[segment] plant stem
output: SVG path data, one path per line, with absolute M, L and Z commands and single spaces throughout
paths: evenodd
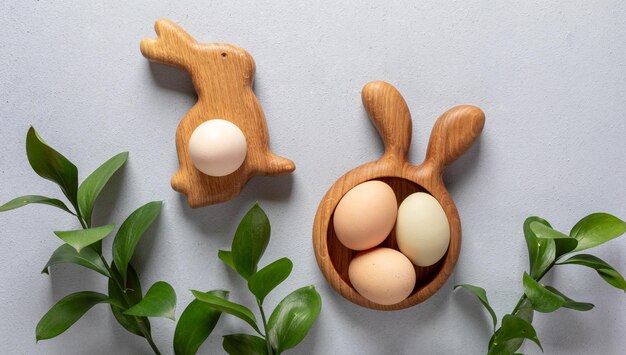
M 88 229 L 88 227 L 82 216 L 78 207 L 77 207 L 72 203 L 73 206 L 75 210 L 75 215 L 80 223 L 82 228 L 84 229 Z
M 266 317 L 264 311 L 262 304 L 262 303 L 257 300 L 257 301 L 262 319 L 264 329 L 266 346 L 269 355 L 273 355 L 273 351 L 268 338 L 268 333 Z
M 146 334 L 146 339 L 148 342 L 153 351 L 154 351 L 155 355 L 161 355 L 161 353 L 155 343 L 154 343 L 152 338 L 150 334 Z M 144 332 L 143 326 L 142 328 L 141 326 L 142 332 Z
M 72 200 L 68 198 L 68 199 L 71 205 L 74 209 L 75 211 L 75 215 L 79 220 L 84 229 L 88 228 L 84 225 L 84 221 L 80 212 L 80 210 L 77 204 L 72 201 Z
M 126 292 L 126 288 L 123 286 L 121 281 L 117 278 L 113 272 L 104 256 L 100 252 L 100 258 L 108 272 L 111 278 L 121 290 L 127 308 L 131 308 L 131 302 Z M 145 338 L 156 355 L 161 355 L 160 351 L 154 342 L 149 331 L 143 326 L 143 323 L 138 321 L 138 317 L 132 316 L 136 321 L 137 325 L 143 336 Z M 80 215 L 79 211 L 80 210 L 76 209 L 77 214 L 76 215 L 83 229 L 87 229 L 87 226 Z
M 515 314 L 519 309 L 519 308 L 523 302 L 526 298 L 526 296 L 524 293 L 523 297 L 522 295 L 511 313 L 511 315 L 515 315 Z
M 105 258 L 101 255 L 100 257 L 109 273 L 111 276 L 111 278 L 122 292 L 123 297 L 127 307 L 130 308 L 132 304 L 126 292 L 126 288 L 123 286 L 121 281 L 117 278 L 108 264 Z M 143 323 L 139 322 L 137 316 L 132 316 L 136 321 L 138 327 L 145 338 L 156 355 L 160 355 L 161 354 L 158 348 L 154 342 L 149 331 L 143 326 Z

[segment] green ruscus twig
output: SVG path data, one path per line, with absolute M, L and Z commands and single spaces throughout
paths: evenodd
M 150 202 L 135 210 L 122 224 L 117 232 L 112 245 L 113 263 L 108 263 L 102 252 L 102 240 L 113 232 L 115 224 L 108 224 L 96 227 L 92 226 L 92 214 L 96 199 L 115 172 L 125 163 L 128 157 L 128 152 L 121 153 L 113 157 L 100 166 L 79 185 L 78 180 L 78 168 L 61 154 L 46 144 L 31 126 L 27 134 L 26 149 L 29 164 L 38 175 L 57 184 L 71 205 L 71 211 L 62 200 L 38 195 L 28 195 L 15 198 L 0 207 L 0 212 L 8 211 L 30 204 L 42 204 L 56 207 L 76 217 L 82 229 L 53 232 L 65 243 L 56 249 L 43 269 L 42 273 L 48 273 L 51 266 L 66 263 L 83 266 L 99 273 L 109 279 L 107 294 L 90 291 L 85 291 L 73 293 L 61 299 L 42 317 L 36 328 L 36 341 L 53 338 L 61 334 L 70 327 L 90 309 L 98 303 L 108 303 L 115 318 L 127 331 L 145 338 L 156 355 L 161 353 L 152 339 L 150 324 L 147 317 L 165 317 L 174 319 L 176 296 L 172 286 L 162 281 L 155 282 L 143 297 L 139 280 L 130 262 L 140 239 L 160 213 L 162 202 L 158 201 Z
M 267 319 L 265 314 L 264 303 L 266 296 L 286 279 L 292 271 L 293 263 L 287 258 L 280 258 L 257 271 L 257 266 L 269 242 L 270 236 L 270 223 L 264 211 L 256 203 L 244 217 L 238 227 L 232 243 L 231 251 L 219 250 L 218 257 L 245 281 L 250 292 L 255 296 L 262 322 L 262 330 L 253 312 L 246 306 L 226 300 L 229 292 L 217 290 L 208 292 L 192 291 L 196 299 L 190 303 L 181 316 L 176 328 L 174 340 L 174 350 L 176 355 L 193 355 L 212 332 L 222 312 L 227 313 L 241 319 L 251 327 L 257 335 L 243 334 L 230 334 L 223 337 L 223 348 L 229 354 L 253 354 L 276 355 L 299 344 L 305 337 L 321 311 L 321 298 L 312 285 L 295 290 L 284 298 Z M 190 332 L 191 328 L 197 331 Z
M 524 234 L 529 254 L 530 270 L 524 273 L 522 280 L 524 292 L 511 312 L 503 317 L 499 328 L 497 328 L 497 316 L 489 304 L 485 290 L 476 286 L 465 284 L 454 286 L 467 289 L 477 297 L 490 314 L 493 321 L 494 331 L 488 345 L 488 355 L 512 355 L 519 349 L 526 338 L 533 341 L 543 350 L 536 332 L 532 324 L 534 312 L 549 313 L 561 308 L 567 308 L 579 311 L 589 311 L 595 306 L 590 303 L 574 301 L 553 287 L 540 283 L 541 279 L 556 266 L 575 264 L 585 266 L 594 270 L 609 284 L 626 292 L 626 282 L 620 273 L 607 263 L 596 256 L 585 254 L 576 254 L 561 262 L 564 256 L 600 245 L 620 236 L 626 232 L 626 223 L 618 218 L 607 213 L 594 213 L 580 220 L 572 229 L 569 235 L 554 230 L 548 222 L 538 217 L 529 217 L 524 223 Z

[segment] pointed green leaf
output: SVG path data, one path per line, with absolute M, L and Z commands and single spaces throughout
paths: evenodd
M 507 355 L 515 353 L 521 346 L 524 342 L 524 338 L 515 338 L 503 341 L 500 341 L 498 347 L 494 349 L 494 353 Z M 532 323 L 534 311 L 530 302 L 527 298 L 524 298 L 517 311 L 513 315 L 518 317 L 524 320 L 529 323 Z M 496 336 L 500 330 L 499 330 L 494 333 L 489 342 L 489 349 L 491 349 Z
M 109 224 L 103 226 L 86 229 L 75 230 L 71 231 L 55 231 L 54 233 L 65 242 L 73 247 L 79 252 L 84 248 L 101 240 L 110 234 L 116 226 L 113 224 Z
M 475 286 L 467 284 L 461 284 L 456 286 L 455 284 L 454 289 L 461 287 L 473 293 L 487 310 L 491 316 L 493 322 L 494 330 L 497 324 L 497 317 L 494 311 L 490 305 L 487 296 L 486 291 L 482 288 Z
M 595 307 L 593 304 L 584 302 L 578 302 L 571 299 L 553 287 L 545 285 L 545 288 L 553 293 L 562 297 L 565 301 L 562 307 L 571 309 L 579 311 L 586 311 L 590 310 Z
M 247 213 L 239 224 L 232 243 L 232 257 L 233 263 L 241 276 L 247 279 L 256 272 L 258 264 L 269 242 L 270 236 L 270 223 L 264 211 L 256 203 Z
M 54 182 L 58 184 L 64 194 L 73 205 L 77 207 L 78 171 L 75 165 L 57 151 L 47 145 L 38 134 L 33 127 L 30 127 L 26 140 L 26 149 L 28 160 L 31 166 L 36 173 L 43 178 Z
M 570 236 L 578 240 L 578 245 L 575 251 L 580 251 L 597 246 L 620 236 L 626 232 L 626 222 L 616 217 L 606 213 L 593 213 L 579 221 L 572 229 L 570 233 Z
M 199 348 L 209 336 L 215 327 L 220 317 L 222 312 L 216 310 L 208 304 L 196 299 L 195 298 L 186 308 L 181 315 L 175 329 L 174 340 L 174 351 L 176 355 L 192 355 L 196 354 Z M 206 292 L 215 295 L 219 297 L 226 298 L 228 294 L 228 291 L 218 290 Z
M 139 302 L 123 313 L 127 315 L 145 317 L 164 317 L 175 321 L 176 297 L 175 292 L 171 285 L 163 281 L 158 281 L 151 286 L 146 293 L 145 297 Z
M 523 319 L 530 323 L 532 323 L 534 316 L 534 310 L 530 301 L 528 298 L 525 298 L 518 309 L 519 310 L 512 315 L 514 315 Z M 516 350 L 518 349 L 514 349 L 514 351 Z
M 556 257 L 556 248 L 555 241 L 551 239 L 537 238 L 537 251 L 538 249 L 537 258 L 534 264 L 536 267 L 533 274 L 530 274 L 534 277 L 537 278 L 544 274 L 550 267 L 551 264 L 555 261 Z
M 530 228 L 537 238 L 550 239 L 554 240 L 555 246 L 555 259 L 557 259 L 563 255 L 568 253 L 572 251 L 577 247 L 578 243 L 576 239 L 557 231 L 546 225 L 542 223 L 534 221 L 530 223 Z
M 42 318 L 37 325 L 36 330 L 36 341 L 54 338 L 61 334 L 70 327 L 90 309 L 97 304 L 107 302 L 108 298 L 106 295 L 100 293 L 88 291 L 83 291 L 68 295 L 56 303 Z
M 213 294 L 200 292 L 201 291 L 191 290 L 195 298 L 210 305 L 215 309 L 235 316 L 243 320 L 251 326 L 256 331 L 260 333 L 254 314 L 245 306 L 232 302 Z
M 218 253 L 218 258 L 223 261 L 226 265 L 236 272 L 237 271 L 232 259 L 232 255 L 231 251 L 219 250 Z
M 552 312 L 562 307 L 565 303 L 565 299 L 547 289 L 532 278 L 526 273 L 524 273 L 523 280 L 524 292 L 533 306 L 533 309 L 539 312 L 547 313 Z
M 14 199 L 6 203 L 0 207 L 0 212 L 3 212 L 11 210 L 22 207 L 29 204 L 41 204 L 53 206 L 63 210 L 73 215 L 76 215 L 69 210 L 67 206 L 60 200 L 38 195 L 26 195 Z
M 543 224 L 548 227 L 551 227 L 548 222 L 538 217 L 530 217 L 525 220 L 523 228 L 529 254 L 530 270 L 530 275 L 533 277 L 537 277 L 544 273 L 550 266 L 555 259 L 556 255 L 556 247 L 554 241 L 550 239 L 542 239 L 538 238 L 531 228 L 531 223 L 535 222 Z
M 53 265 L 68 263 L 80 265 L 93 270 L 107 277 L 111 277 L 99 254 L 90 247 L 84 248 L 79 252 L 73 247 L 68 244 L 64 244 L 57 248 L 54 252 L 45 266 L 42 272 L 48 274 L 48 268 Z
M 97 253 L 100 255 L 104 255 L 102 253 L 102 240 L 100 240 L 90 245 L 90 249 L 91 248 Z
M 506 348 L 510 340 L 519 339 L 528 339 L 536 343 L 543 352 L 542 346 L 538 338 L 535 330 L 531 323 L 519 317 L 508 314 L 502 318 L 502 325 L 495 334 L 494 339 L 487 355 L 508 355 L 513 353 Z
M 128 157 L 128 152 L 123 152 L 113 157 L 99 167 L 81 183 L 78 189 L 78 205 L 82 216 L 89 226 L 91 224 L 91 217 L 95 201 L 104 187 L 112 176 L 126 161 Z
M 125 308 L 121 309 L 112 305 L 111 310 L 117 321 L 128 331 L 138 336 L 145 337 L 144 332 L 150 336 L 151 332 L 151 327 L 148 318 L 131 316 L 123 314 L 125 310 L 140 302 L 142 298 L 142 291 L 139 278 L 133 267 L 129 263 L 128 272 L 127 289 L 124 291 L 120 289 L 114 279 L 109 279 L 108 286 L 109 298 L 123 304 L 127 305 Z M 120 275 L 113 263 L 111 267 L 112 272 L 119 281 Z M 128 299 L 130 304 L 125 300 Z M 124 296 L 125 292 L 126 298 Z
M 586 254 L 580 254 L 574 256 L 563 262 L 558 264 L 574 264 L 586 266 L 595 269 L 603 279 L 616 288 L 626 291 L 626 282 L 621 274 L 610 265 L 601 259 L 592 255 Z
M 245 334 L 231 334 L 223 337 L 223 349 L 230 355 L 267 355 L 267 345 L 264 339 L 257 336 Z
M 257 298 L 261 303 L 270 292 L 288 277 L 292 270 L 293 264 L 288 258 L 281 258 L 253 274 L 248 281 L 248 288 Z
M 296 346 L 302 341 L 316 320 L 321 310 L 321 298 L 313 286 L 311 285 L 296 290 L 284 298 L 273 311 L 268 322 L 268 327 L 267 336 L 273 349 L 278 353 Z
M 162 205 L 162 201 L 154 201 L 146 204 L 140 207 L 132 213 L 123 223 L 117 233 L 112 245 L 113 259 L 120 273 L 125 285 L 127 277 L 127 266 L 133 255 L 138 242 L 146 231 L 159 215 Z

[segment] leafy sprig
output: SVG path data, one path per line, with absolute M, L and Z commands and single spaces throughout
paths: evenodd
M 248 289 L 255 297 L 261 318 L 260 325 L 255 315 L 247 306 L 228 301 L 228 291 L 218 290 L 204 292 L 193 290 L 193 294 L 196 299 L 190 303 L 182 314 L 176 327 L 174 339 L 174 350 L 177 355 L 193 355 L 214 329 L 222 312 L 235 316 L 249 325 L 256 334 L 230 334 L 223 337 L 223 348 L 229 354 L 242 354 L 277 355 L 298 345 L 305 337 L 317 318 L 321 310 L 321 298 L 312 285 L 295 290 L 284 298 L 267 319 L 264 307 L 264 301 L 267 295 L 285 280 L 291 272 L 293 265 L 289 258 L 281 258 L 258 270 L 258 265 L 269 242 L 270 236 L 270 223 L 264 211 L 256 203 L 247 213 L 240 223 L 235 234 L 230 251 L 220 250 L 217 255 L 223 262 L 247 282 Z
M 595 307 L 592 303 L 574 301 L 554 287 L 540 283 L 541 279 L 556 265 L 580 265 L 593 269 L 609 284 L 626 292 L 626 282 L 621 274 L 606 262 L 595 256 L 587 254 L 578 254 L 570 257 L 566 260 L 560 261 L 566 255 L 598 246 L 626 233 L 626 223 L 618 218 L 606 213 L 594 213 L 580 220 L 572 229 L 569 235 L 554 230 L 548 222 L 538 217 L 529 217 L 524 223 L 523 229 L 529 256 L 529 271 L 523 274 L 522 282 L 524 293 L 512 311 L 504 316 L 499 328 L 497 328 L 497 316 L 488 301 L 486 292 L 483 288 L 466 284 L 457 285 L 453 288 L 463 288 L 474 294 L 490 314 L 493 320 L 494 331 L 488 345 L 488 355 L 510 355 L 516 353 L 526 339 L 533 341 L 544 351 L 532 323 L 534 312 L 548 313 L 564 308 L 580 311 L 588 311 Z
M 165 282 L 159 281 L 152 285 L 143 297 L 138 276 L 130 263 L 138 242 L 145 232 L 159 215 L 162 205 L 160 201 L 149 202 L 132 213 L 122 224 L 115 237 L 112 250 L 113 261 L 110 265 L 102 253 L 102 240 L 113 232 L 115 224 L 92 226 L 92 214 L 96 200 L 110 179 L 128 159 L 128 152 L 120 153 L 105 162 L 91 174 L 79 186 L 78 170 L 74 164 L 57 151 L 46 144 L 32 126 L 27 133 L 26 150 L 29 163 L 38 175 L 57 184 L 71 205 L 71 210 L 62 200 L 38 195 L 28 195 L 15 198 L 0 207 L 0 213 L 31 204 L 43 204 L 59 208 L 77 218 L 82 229 L 54 232 L 64 243 L 54 251 L 41 272 L 48 274 L 51 266 L 67 263 L 86 267 L 108 278 L 108 294 L 90 291 L 85 291 L 73 293 L 61 299 L 42 317 L 36 328 L 36 337 L 37 341 L 56 337 L 68 329 L 96 304 L 104 303 L 109 304 L 114 317 L 127 331 L 145 338 L 156 354 L 161 354 L 152 338 L 150 323 L 147 317 L 164 317 L 174 319 L 176 296 L 172 287 Z

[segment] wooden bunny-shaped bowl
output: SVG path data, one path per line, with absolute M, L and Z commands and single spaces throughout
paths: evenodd
M 412 165 L 406 159 L 411 140 L 412 124 L 409 110 L 401 94 L 390 84 L 376 80 L 365 85 L 362 92 L 362 102 L 383 140 L 385 149 L 383 156 L 377 160 L 353 169 L 339 179 L 328 191 L 321 201 L 316 214 L 313 229 L 313 241 L 316 258 L 322 272 L 334 289 L 347 299 L 361 306 L 381 310 L 399 310 L 415 305 L 427 299 L 443 286 L 455 267 L 461 247 L 461 225 L 457 210 L 443 183 L 442 175 L 445 167 L 462 155 L 480 134 L 484 125 L 484 113 L 476 106 L 458 106 L 451 109 L 438 118 L 431 134 L 425 161 L 418 166 Z M 409 297 L 394 305 L 383 305 L 372 302 L 360 295 L 351 285 L 348 274 L 349 264 L 357 252 L 342 245 L 336 236 L 333 225 L 333 214 L 341 198 L 356 185 L 372 180 L 380 180 L 392 187 L 399 203 L 412 193 L 425 192 L 433 196 L 444 210 L 450 226 L 450 243 L 446 253 L 438 263 L 428 267 L 415 266 L 416 276 L 416 285 Z M 380 246 L 398 250 L 394 229 Z

